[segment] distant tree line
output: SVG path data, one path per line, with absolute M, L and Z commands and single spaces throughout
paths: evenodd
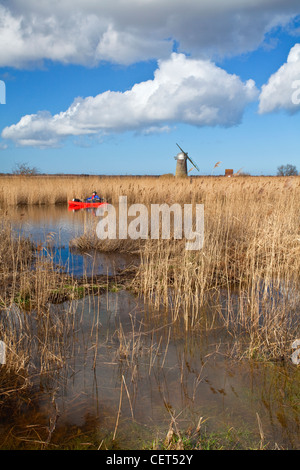
M 277 175 L 280 176 L 297 176 L 298 174 L 297 167 L 291 164 L 285 164 L 287 165 L 282 165 L 277 168 Z
M 15 166 L 15 167 L 12 172 L 14 175 L 18 175 L 31 176 L 36 175 L 40 173 L 38 169 L 35 167 L 31 167 L 26 163 L 17 163 Z
M 28 163 L 17 163 L 11 173 L 15 175 L 32 176 L 37 175 L 41 175 L 40 170 L 35 167 L 29 166 Z M 282 165 L 277 168 L 277 176 L 297 176 L 298 172 L 296 166 L 291 164 L 285 164 L 287 165 Z M 240 170 L 233 176 L 250 176 L 250 173 L 245 173 Z M 196 178 L 200 176 L 206 176 L 204 175 L 193 175 L 192 178 Z M 173 174 L 168 174 L 164 175 L 160 175 L 165 177 L 168 176 L 173 176 Z M 130 176 L 141 177 L 145 175 L 130 175 Z M 113 177 L 115 175 L 100 175 L 102 176 L 109 177 L 109 176 Z M 77 176 L 90 176 L 86 174 L 76 175 Z M 146 176 L 158 177 L 159 175 L 148 175 Z M 67 175 L 63 174 L 56 174 L 59 175 Z M 122 175 L 124 176 L 129 176 L 129 175 Z

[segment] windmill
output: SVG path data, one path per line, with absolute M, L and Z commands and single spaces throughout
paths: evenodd
M 177 154 L 178 155 L 173 158 L 178 161 L 177 162 L 176 167 L 176 171 L 175 176 L 178 177 L 187 176 L 188 173 L 187 168 L 187 159 L 190 161 L 194 168 L 195 168 L 199 171 L 200 171 L 198 167 L 192 160 L 188 155 L 186 152 L 184 152 L 178 144 L 176 144 L 179 148 L 181 152 Z

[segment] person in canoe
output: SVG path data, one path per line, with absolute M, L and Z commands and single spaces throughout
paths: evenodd
M 99 197 L 96 191 L 93 191 L 92 196 L 86 199 L 85 198 L 85 202 L 102 202 L 103 200 L 103 199 Z

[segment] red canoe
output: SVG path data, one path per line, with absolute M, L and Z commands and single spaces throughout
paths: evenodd
M 68 200 L 69 208 L 72 209 L 77 209 L 94 207 L 98 207 L 102 205 L 107 204 L 106 202 L 90 202 L 74 201 L 70 200 L 69 202 Z

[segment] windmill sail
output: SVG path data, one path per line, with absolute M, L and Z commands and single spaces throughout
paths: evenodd
M 197 165 L 193 162 L 191 158 L 187 156 L 187 157 L 193 166 L 199 171 L 200 171 Z

